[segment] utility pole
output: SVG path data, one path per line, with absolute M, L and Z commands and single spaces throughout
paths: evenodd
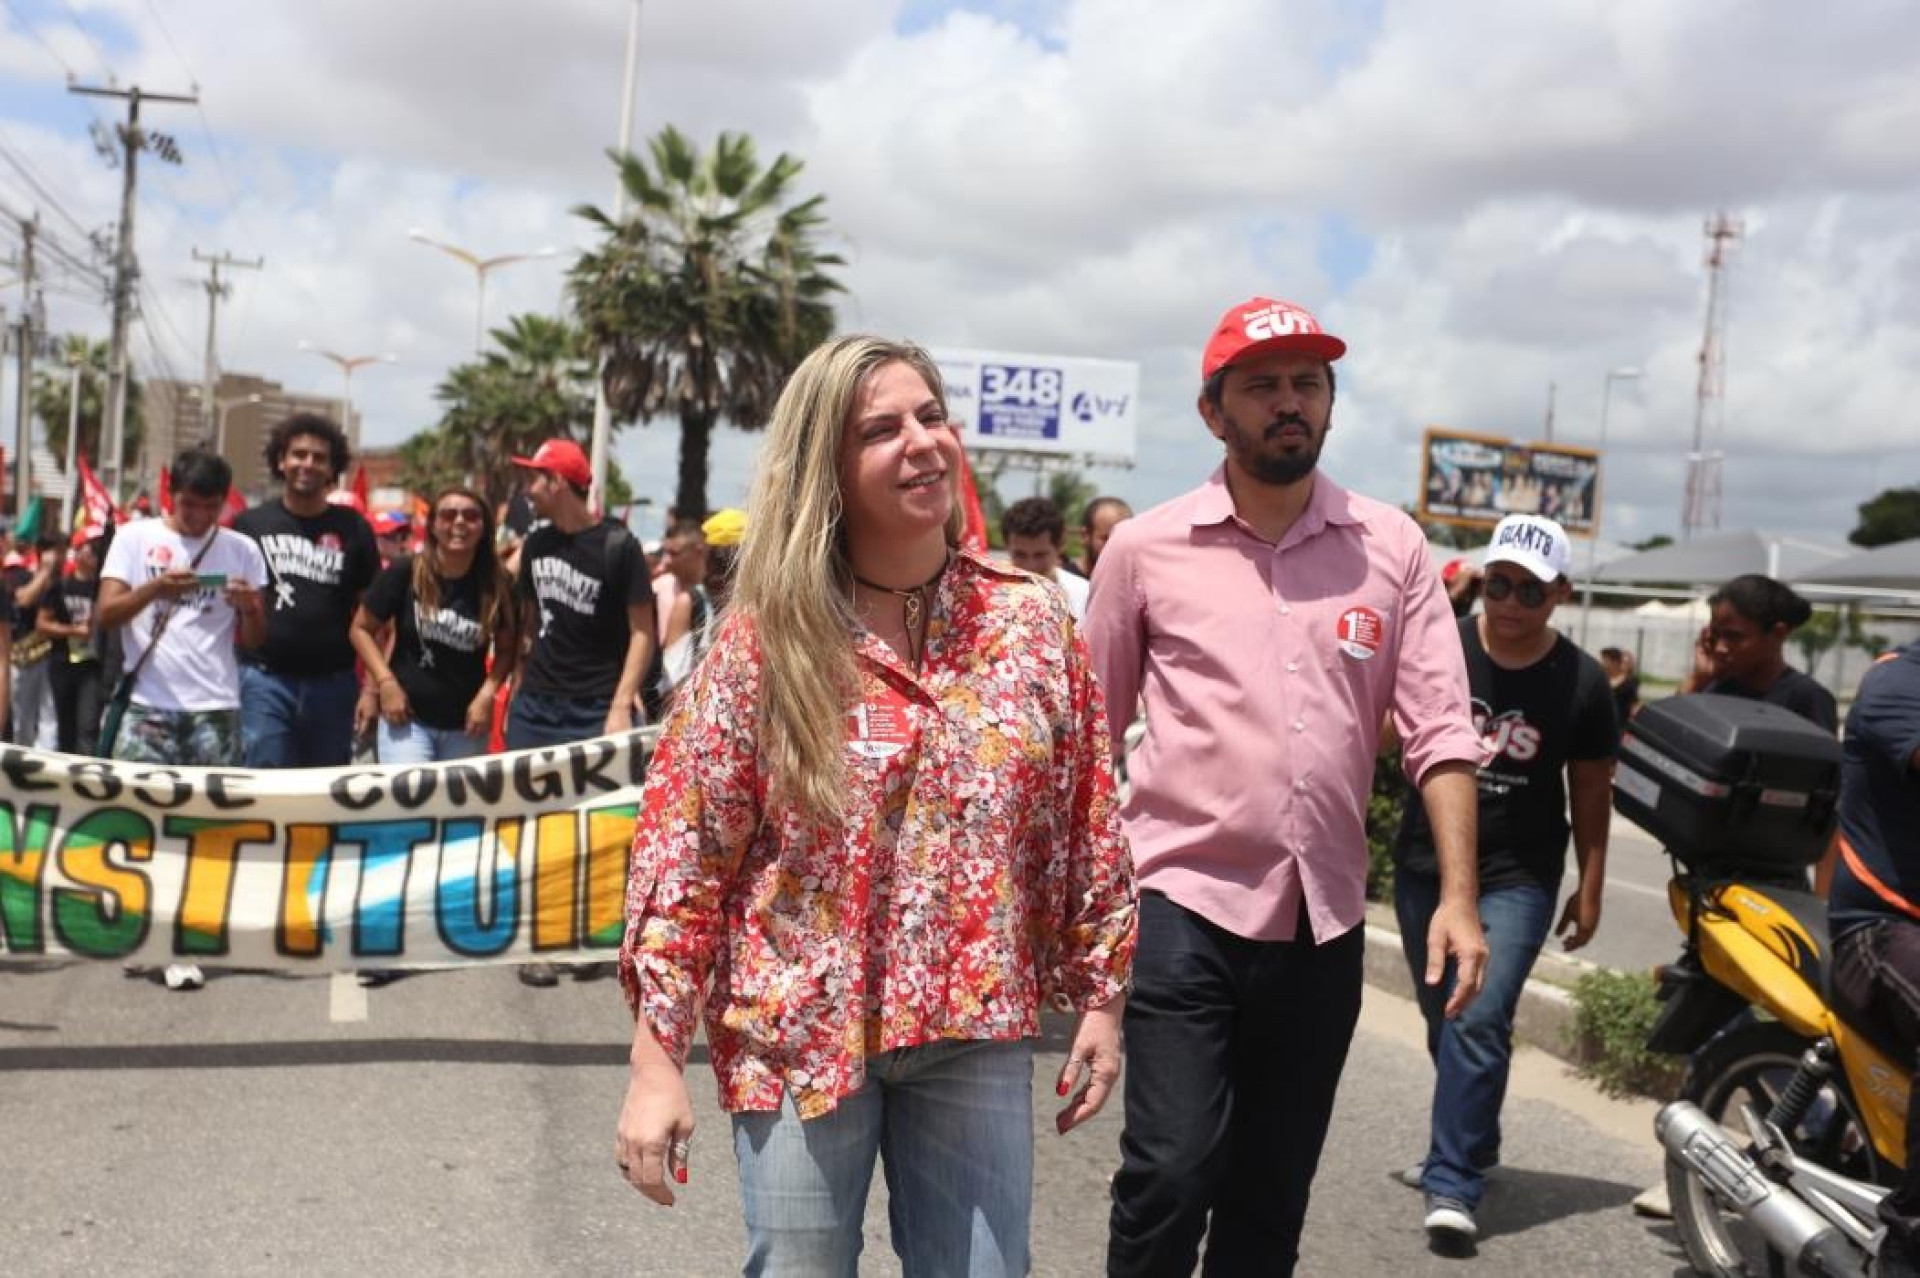
M 196 247 L 192 252 L 193 260 L 208 263 L 209 278 L 204 285 L 208 295 L 208 316 L 202 401 L 202 444 L 209 447 L 214 440 L 219 412 L 216 403 L 218 368 L 216 339 L 218 306 L 221 298 L 231 293 L 231 284 L 221 280 L 221 266 L 260 270 L 264 264 L 264 258 L 235 259 L 230 252 L 203 255 Z
M 177 145 L 165 134 L 143 132 L 139 120 L 142 101 L 196 104 L 198 95 L 178 95 L 143 92 L 137 85 L 124 89 L 69 84 L 69 91 L 86 96 L 122 98 L 128 102 L 128 123 L 117 131 L 123 154 L 123 191 L 113 278 L 108 394 L 104 426 L 107 454 L 102 466 L 105 481 L 116 502 L 124 500 L 124 452 L 128 381 L 128 331 L 138 273 L 134 249 L 134 228 L 138 156 L 142 150 L 151 148 L 165 161 L 180 163 Z
M 1724 277 L 1731 247 L 1744 236 L 1744 224 L 1730 219 L 1722 212 L 1706 222 L 1708 293 L 1703 344 L 1698 357 L 1699 369 L 1692 449 L 1688 457 L 1687 482 L 1681 524 L 1682 540 L 1689 540 L 1696 531 L 1720 528 L 1722 444 L 1725 385 L 1725 314 Z
M 31 476 L 30 442 L 31 430 L 31 386 L 33 353 L 35 344 L 33 292 L 35 268 L 35 241 L 39 228 L 37 212 L 31 220 L 22 220 L 20 224 L 22 243 L 19 266 L 23 302 L 19 327 L 18 352 L 19 363 L 15 444 L 14 516 L 16 523 L 25 515 L 30 500 Z

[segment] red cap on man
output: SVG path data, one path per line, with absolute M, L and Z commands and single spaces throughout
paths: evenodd
M 578 444 L 570 439 L 558 438 L 548 440 L 541 444 L 532 457 L 512 456 L 512 463 L 525 468 L 552 472 L 570 484 L 583 489 L 591 486 L 591 468 L 587 456 Z
M 1251 355 L 1275 351 L 1298 351 L 1331 363 L 1341 358 L 1347 350 L 1343 340 L 1324 332 L 1312 313 L 1289 302 L 1257 297 L 1231 307 L 1221 319 L 1203 353 L 1202 381 L 1210 379 L 1220 370 Z

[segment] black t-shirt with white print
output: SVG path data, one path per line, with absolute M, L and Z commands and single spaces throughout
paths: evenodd
M 76 574 L 64 577 L 44 599 L 44 606 L 58 624 L 90 626 L 95 612 L 100 581 L 98 575 L 83 579 Z M 92 638 L 72 639 L 63 636 L 53 639 L 52 655 L 57 665 L 97 663 L 100 658 Z
M 350 507 L 331 505 L 315 516 L 294 516 L 277 498 L 242 512 L 232 526 L 258 543 L 270 568 L 266 596 L 267 638 L 260 648 L 242 651 L 241 660 L 282 675 L 321 675 L 351 669 L 356 659 L 348 635 L 355 607 L 380 566 L 379 549 L 366 519 Z
M 611 702 L 623 668 L 631 634 L 627 606 L 652 602 L 653 594 L 646 561 L 633 535 L 615 520 L 605 519 L 571 535 L 549 523 L 533 530 L 523 544 L 515 594 L 534 608 L 532 646 L 521 675 L 521 689 L 529 693 L 573 701 Z
M 1613 698 L 1603 669 L 1596 660 L 1562 634 L 1542 659 L 1522 669 L 1505 669 L 1494 662 L 1481 642 L 1476 617 L 1459 621 L 1475 724 L 1492 758 L 1478 769 L 1478 866 L 1481 891 L 1519 884 L 1535 884 L 1555 892 L 1564 871 L 1570 826 L 1567 813 L 1566 766 L 1568 762 L 1611 759 L 1618 741 Z M 1424 806 L 1417 795 L 1409 797 L 1393 853 L 1397 869 L 1432 876 L 1438 873 L 1437 858 Z
M 413 559 L 401 558 L 382 571 L 368 589 L 362 604 L 375 619 L 394 624 L 395 641 L 387 662 L 407 697 L 413 716 L 425 726 L 448 731 L 464 728 L 467 709 L 485 679 L 489 643 L 481 626 L 479 581 L 473 571 L 453 580 L 440 579 L 438 607 L 431 616 L 425 615 L 413 590 Z

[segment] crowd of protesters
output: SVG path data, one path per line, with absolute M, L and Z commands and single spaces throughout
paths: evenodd
M 839 337 L 806 357 L 776 404 L 748 509 L 670 521 L 657 546 L 592 508 L 587 455 L 564 437 L 517 458 L 534 524 L 513 545 L 483 495 L 458 484 L 433 494 L 420 529 L 330 502 L 351 455 L 337 423 L 302 413 L 273 428 L 265 454 L 280 491 L 223 526 L 233 475 L 219 456 L 188 450 L 171 464 L 171 506 L 156 517 L 39 542 L 6 577 L 0 716 L 20 743 L 136 761 L 263 768 L 343 765 L 362 741 L 378 762 L 426 763 L 567 742 L 661 724 L 635 834 L 620 981 L 634 1015 L 631 1076 L 614 1148 L 623 1176 L 658 1203 L 684 1184 L 693 1125 L 683 1068 L 703 1022 L 740 1175 L 750 1273 L 855 1271 L 872 1169 L 885 1162 L 896 1248 L 908 1272 L 1024 1273 L 1031 1225 L 1034 1043 L 1045 1006 L 1077 1015 L 1057 1088 L 1063 1134 L 1120 1094 L 1125 1118 L 1110 1210 L 1109 1274 L 1221 1273 L 1290 1273 L 1360 1002 L 1368 795 L 1378 751 L 1396 746 L 1414 792 L 1394 846 L 1396 909 L 1436 1071 L 1426 1150 L 1394 1177 L 1423 1192 L 1422 1222 L 1436 1244 L 1468 1244 L 1494 1167 L 1518 994 L 1551 931 L 1576 948 L 1599 928 L 1611 754 L 1640 689 L 1628 654 L 1586 655 L 1550 623 L 1570 591 L 1566 530 L 1535 515 L 1503 519 L 1480 566 L 1435 570 L 1419 528 L 1399 509 L 1347 491 L 1319 470 L 1346 346 L 1298 305 L 1255 297 L 1224 314 L 1205 343 L 1195 413 L 1223 448 L 1217 467 L 1187 494 L 1138 515 L 1117 496 L 1088 502 L 1073 557 L 1063 511 L 1043 496 L 1013 502 L 1000 524 L 1009 564 L 962 539 L 961 452 L 937 365 L 916 345 Z M 1743 576 L 1718 591 L 1686 690 L 1765 698 L 1834 728 L 1834 699 L 1782 656 L 1808 606 L 1779 582 Z M 1122 805 L 1113 768 L 1137 719 L 1146 723 Z M 1570 842 L 1578 884 L 1555 916 Z M 520 979 L 552 986 L 561 969 L 530 962 Z M 176 964 L 164 983 L 194 989 L 205 975 Z

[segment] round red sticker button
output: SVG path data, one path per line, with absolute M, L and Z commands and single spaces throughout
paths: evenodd
M 1340 615 L 1336 630 L 1339 648 L 1349 657 L 1358 660 L 1369 660 L 1377 653 L 1384 639 L 1384 623 L 1379 613 L 1369 607 L 1357 606 L 1343 611 Z

